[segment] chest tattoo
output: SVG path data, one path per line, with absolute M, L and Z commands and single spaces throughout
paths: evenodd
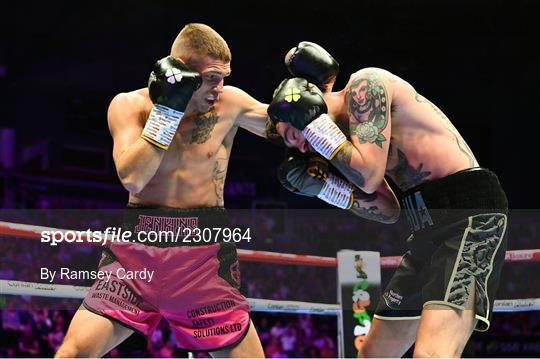
M 213 107 L 209 111 L 197 117 L 194 121 L 196 126 L 191 135 L 190 144 L 202 144 L 209 140 L 212 131 L 218 121 L 219 117 L 217 113 Z

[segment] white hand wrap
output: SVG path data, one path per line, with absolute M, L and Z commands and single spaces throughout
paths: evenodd
M 317 118 L 304 128 L 303 133 L 304 137 L 315 150 L 324 157 L 330 161 L 347 141 L 346 137 L 343 133 L 327 114 L 323 114 Z
M 162 149 L 167 150 L 172 141 L 184 113 L 159 104 L 154 104 L 154 105 L 148 119 L 141 135 L 142 138 L 156 146 Z
M 353 192 L 353 186 L 348 182 L 340 178 L 335 176 L 331 173 L 329 173 L 324 185 L 317 197 L 322 200 L 337 207 L 344 209 L 349 209 L 352 205 L 354 197 Z

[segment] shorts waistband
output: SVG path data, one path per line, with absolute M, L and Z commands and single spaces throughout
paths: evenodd
M 205 229 L 223 228 L 228 227 L 228 215 L 226 209 L 222 207 L 188 208 L 176 208 L 140 205 L 128 202 L 123 218 L 122 230 L 134 233 L 145 232 L 164 233 L 169 232 L 174 233 L 175 241 L 157 241 L 151 242 L 147 240 L 141 243 L 148 245 L 161 247 L 182 246 L 191 245 L 189 246 L 207 245 L 220 242 L 219 238 L 215 238 L 216 242 L 209 243 L 204 241 L 196 242 L 191 241 L 188 245 L 186 241 L 178 240 L 185 237 L 191 238 Z
M 179 217 L 187 215 L 210 215 L 218 213 L 225 213 L 228 211 L 222 206 L 207 207 L 193 208 L 181 208 L 169 207 L 155 206 L 136 204 L 138 203 L 127 202 L 126 209 L 134 210 L 147 211 L 154 211 L 165 214 L 171 217 Z
M 508 204 L 506 196 L 495 173 L 485 168 L 478 167 L 464 170 L 433 181 L 428 181 L 406 191 L 402 195 L 400 199 L 402 209 L 405 213 L 410 227 L 413 232 L 426 229 L 434 226 L 448 224 L 474 214 L 485 213 L 506 213 L 508 209 Z

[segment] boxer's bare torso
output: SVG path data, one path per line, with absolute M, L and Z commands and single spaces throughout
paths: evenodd
M 165 151 L 155 173 L 140 191 L 130 190 L 129 201 L 136 204 L 183 208 L 194 208 L 218 206 L 224 206 L 223 192 L 228 163 L 235 135 L 239 127 L 243 127 L 263 137 L 265 132 L 266 105 L 258 102 L 243 91 L 226 85 L 217 100 L 207 112 L 186 113 L 180 124 L 169 149 Z M 133 142 L 140 141 L 145 146 L 151 146 L 138 137 L 144 126 L 153 105 L 148 95 L 148 89 L 141 89 L 119 95 L 123 113 L 132 113 L 128 120 L 128 134 L 121 134 L 122 128 L 117 124 L 111 125 L 111 131 L 115 140 L 115 162 L 122 154 L 122 146 L 116 146 L 117 138 L 125 135 L 132 137 Z M 163 151 L 154 147 L 152 150 L 158 152 Z
M 382 160 L 377 162 L 379 166 L 385 166 L 385 173 L 404 191 L 428 180 L 437 179 L 467 168 L 477 167 L 478 163 L 469 147 L 454 126 L 441 110 L 420 94 L 407 82 L 385 70 L 374 68 L 365 68 L 353 74 L 345 88 L 339 92 L 326 93 L 324 96 L 329 108 L 329 113 L 336 121 L 355 147 L 361 151 L 373 153 Z M 391 105 L 389 110 L 386 104 Z

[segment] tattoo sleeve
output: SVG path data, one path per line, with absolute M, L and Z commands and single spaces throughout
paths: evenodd
M 353 146 L 350 142 L 347 141 L 344 146 L 331 161 L 331 164 L 335 167 L 352 183 L 358 187 L 364 187 L 365 183 L 365 179 L 363 175 L 358 171 L 351 167 L 352 150 Z
M 377 205 L 378 195 L 376 192 L 371 194 L 367 194 L 360 191 L 355 191 L 354 194 L 355 198 L 350 212 L 358 216 L 366 219 L 375 221 L 383 223 L 394 223 L 394 219 L 392 215 L 385 214 L 381 208 Z
M 356 136 L 360 143 L 372 143 L 382 148 L 384 143 L 388 139 L 382 134 L 388 123 L 388 97 L 386 89 L 378 75 L 373 72 L 358 75 L 352 81 L 346 93 L 346 102 L 350 118 L 350 123 L 351 137 Z

